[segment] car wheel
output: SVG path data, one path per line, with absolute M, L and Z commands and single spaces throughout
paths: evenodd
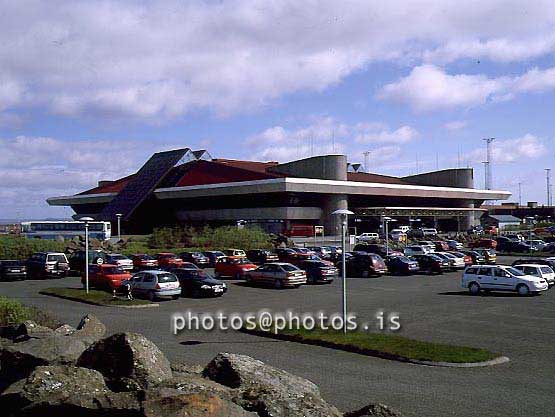
M 214 275 L 215 278 L 219 278 L 220 277 L 220 273 L 219 272 L 215 272 Z
M 172 299 L 175 300 L 179 299 L 180 296 L 178 295 L 174 295 L 173 294 Z
M 521 284 L 517 286 L 517 291 L 520 296 L 526 296 L 530 295 L 530 290 L 528 286 L 524 284 Z
M 274 288 L 278 289 L 282 289 L 283 287 L 283 281 L 280 279 L 276 279 L 278 280 L 275 280 L 274 284 Z
M 315 284 L 316 281 L 314 277 L 313 276 L 309 276 L 307 279 L 307 283 L 311 284 Z
M 239 272 L 235 274 L 235 279 L 238 280 L 242 279 L 242 277 L 241 272 L 240 274 Z
M 362 271 L 362 274 L 361 274 L 363 278 L 368 278 L 369 276 L 370 275 L 368 270 Z
M 479 295 L 480 293 L 480 286 L 478 283 L 474 282 L 472 282 L 469 286 L 469 291 L 471 295 Z
M 147 296 L 148 300 L 152 302 L 153 301 L 156 299 L 156 295 L 155 295 L 154 291 L 149 291 L 147 294 Z
M 253 282 L 252 277 L 250 275 L 246 275 L 245 278 L 247 284 L 252 284 Z

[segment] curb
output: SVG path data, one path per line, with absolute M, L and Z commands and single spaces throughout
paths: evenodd
M 159 303 L 154 303 L 135 305 L 113 305 L 98 303 L 93 301 L 85 300 L 76 297 L 66 296 L 39 291 L 39 294 L 54 297 L 71 301 L 78 302 L 90 305 L 106 307 L 123 308 L 127 309 L 148 308 L 159 307 Z
M 252 335 L 285 341 L 311 345 L 360 354 L 373 357 L 418 365 L 427 366 L 447 367 L 456 368 L 468 368 L 492 366 L 504 363 L 509 362 L 509 358 L 505 356 L 501 356 L 488 361 L 466 363 L 425 361 L 409 358 L 402 356 L 374 350 L 362 348 L 350 345 L 343 345 L 331 342 L 316 340 L 312 340 L 304 339 L 298 336 L 278 334 L 257 330 L 249 330 L 244 328 L 239 330 L 240 332 Z

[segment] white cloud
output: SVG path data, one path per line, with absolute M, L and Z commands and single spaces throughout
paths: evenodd
M 444 128 L 449 131 L 456 131 L 462 129 L 468 125 L 468 122 L 463 120 L 453 120 L 455 121 L 451 121 L 444 124 Z
M 35 108 L 70 116 L 134 117 L 156 121 L 206 110 L 224 114 L 247 111 L 267 104 L 287 94 L 299 91 L 320 91 L 338 83 L 353 72 L 365 69 L 371 62 L 386 61 L 402 62 L 413 60 L 449 61 L 465 57 L 486 56 L 493 60 L 518 60 L 542 56 L 553 51 L 552 44 L 555 6 L 553 0 L 539 0 L 525 4 L 526 14 L 520 1 L 493 0 L 476 2 L 470 8 L 464 2 L 426 0 L 375 2 L 357 0 L 347 3 L 332 1 L 284 1 L 244 0 L 215 2 L 166 0 L 149 2 L 112 0 L 81 2 L 62 0 L 48 2 L 0 0 L 1 65 L 0 82 L 0 109 Z M 483 100 L 488 92 L 476 91 L 476 100 Z
M 380 155 L 380 160 L 388 160 L 399 154 L 399 144 L 403 144 L 411 141 L 418 137 L 418 132 L 412 126 L 403 126 L 392 131 L 384 123 L 374 122 L 364 122 L 353 124 L 342 123 L 330 117 L 315 118 L 312 123 L 306 126 L 295 129 L 288 129 L 282 126 L 274 126 L 250 137 L 245 141 L 255 152 L 256 158 L 262 160 L 274 160 L 282 162 L 294 159 L 329 153 L 346 153 L 352 161 L 360 161 L 363 150 L 369 150 L 368 145 L 363 149 L 359 144 L 375 144 L 371 149 L 373 154 Z M 376 148 L 375 145 L 386 145 Z
M 513 162 L 537 159 L 547 154 L 547 147 L 545 141 L 529 133 L 519 138 L 503 140 L 496 140 L 491 144 L 492 160 L 493 164 L 504 164 Z M 476 149 L 464 158 L 473 161 L 486 161 L 486 153 L 485 148 Z
M 376 96 L 381 99 L 390 100 L 410 104 L 416 111 L 427 111 L 446 108 L 461 107 L 472 107 L 484 104 L 490 101 L 503 101 L 513 99 L 516 94 L 527 92 L 544 92 L 555 88 L 555 67 L 544 70 L 533 68 L 520 76 L 510 77 L 489 78 L 483 74 L 475 75 L 460 74 L 450 75 L 441 68 L 430 64 L 414 67 L 409 75 L 395 82 L 385 85 Z

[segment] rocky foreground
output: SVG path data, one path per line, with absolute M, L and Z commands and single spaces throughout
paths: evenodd
M 218 417 L 370 417 L 400 417 L 399 413 L 382 404 L 371 404 L 359 410 L 343 413 L 325 401 L 314 383 L 247 356 L 221 352 L 204 367 L 170 363 L 156 345 L 140 334 L 132 333 L 120 333 L 105 337 L 106 328 L 95 316 L 86 315 L 76 329 L 66 324 L 54 330 L 29 321 L 4 329 L 0 341 L 0 408 L 3 416 L 54 416 L 191 417 L 209 416 Z

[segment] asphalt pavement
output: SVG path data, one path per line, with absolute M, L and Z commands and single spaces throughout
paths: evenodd
M 190 310 L 199 313 L 232 313 L 256 312 L 262 309 L 278 312 L 292 310 L 300 314 L 322 311 L 331 314 L 341 312 L 341 286 L 339 280 L 330 285 L 304 286 L 298 289 L 279 290 L 251 287 L 236 281 L 228 281 L 230 292 L 221 298 L 207 299 L 182 298 L 175 301 L 160 302 L 160 308 L 130 309 L 92 306 L 37 294 L 41 288 L 56 286 L 79 286 L 79 279 L 75 277 L 58 280 L 32 281 L 0 283 L 0 293 L 52 312 L 65 322 L 76 325 L 82 315 L 90 312 L 98 316 L 107 326 L 109 333 L 130 331 L 142 333 L 158 345 L 171 360 L 193 364 L 205 364 L 221 351 L 246 354 L 311 380 L 319 385 L 324 397 L 345 412 L 375 402 L 381 402 L 396 408 L 409 417 L 455 416 L 466 417 L 522 416 L 553 417 L 555 407 L 555 289 L 534 297 L 521 297 L 511 294 L 495 294 L 473 297 L 459 288 L 460 272 L 433 276 L 418 275 L 409 277 L 353 278 L 347 280 L 349 311 L 356 313 L 360 321 L 375 322 L 378 311 L 399 313 L 402 326 L 398 334 L 418 339 L 486 348 L 510 357 L 510 363 L 490 367 L 465 369 L 433 367 L 402 363 L 319 347 L 258 337 L 234 331 L 187 331 L 174 336 L 171 332 L 171 314 Z

